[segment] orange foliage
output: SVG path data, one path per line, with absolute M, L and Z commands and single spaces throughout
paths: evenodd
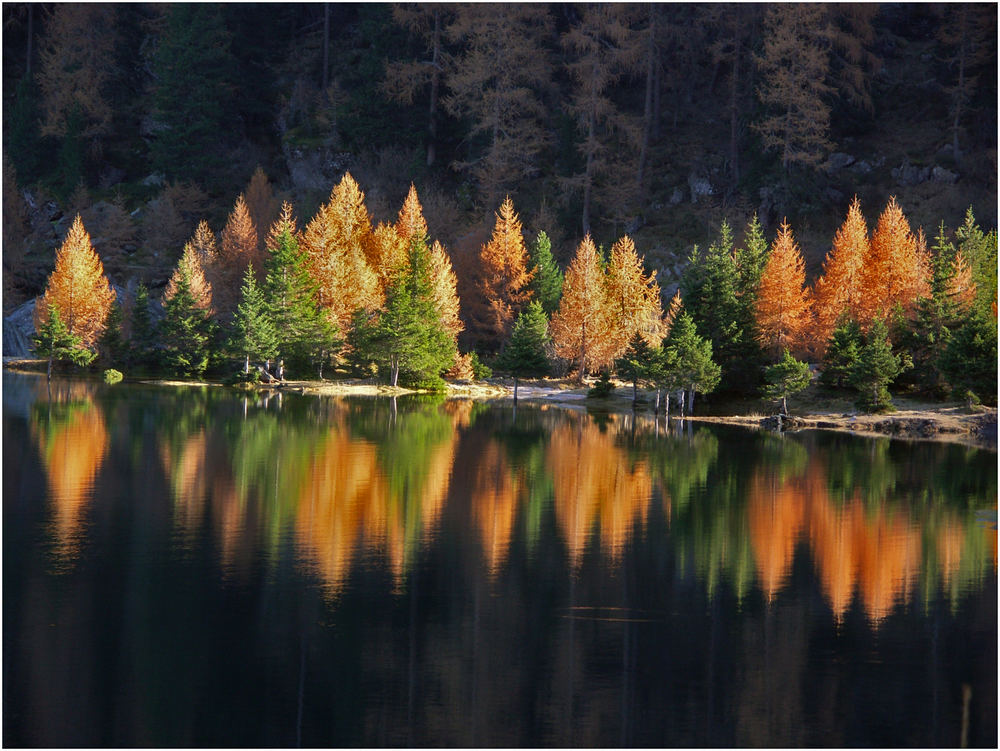
M 668 336 L 674 322 L 683 308 L 683 301 L 679 289 L 668 303 L 667 310 L 663 317 L 662 326 L 663 335 Z
M 804 262 L 799 248 L 793 237 L 790 227 L 785 220 L 779 229 L 761 279 L 756 306 L 756 316 L 759 342 L 774 356 L 779 356 L 786 347 L 799 357 L 804 353 L 810 310 L 810 300 L 804 287 L 805 279 Z
M 617 357 L 627 348 L 630 341 L 636 333 L 640 333 L 650 346 L 658 347 L 664 337 L 660 289 L 655 279 L 656 271 L 644 274 L 644 260 L 638 256 L 632 239 L 626 235 L 620 239 L 612 246 L 607 270 L 606 281 L 612 332 L 610 345 L 614 351 L 613 357 Z
M 202 263 L 202 256 L 191 243 L 187 243 L 178 264 L 169 280 L 163 295 L 162 301 L 164 305 L 176 295 L 182 274 L 186 271 L 188 276 L 190 292 L 196 307 L 208 313 L 212 313 L 212 288 L 206 277 Z
M 446 251 L 439 241 L 435 241 L 430 250 L 430 273 L 433 303 L 445 330 L 455 339 L 464 327 L 459 314 L 460 310 L 460 302 L 457 290 L 457 278 Z
M 79 337 L 84 346 L 92 345 L 103 331 L 106 319 L 116 295 L 104 274 L 102 263 L 93 248 L 89 235 L 83 225 L 81 217 L 77 215 L 62 245 L 56 252 L 55 268 L 49 277 L 45 292 L 37 301 L 35 311 L 36 330 L 48 321 L 48 306 L 54 306 L 71 333 Z
M 399 214 L 395 227 L 398 233 L 405 241 L 407 245 L 415 240 L 427 240 L 428 230 L 415 186 L 412 182 L 410 188 Z
M 578 361 L 580 380 L 588 369 L 608 364 L 613 358 L 613 345 L 609 334 L 611 327 L 608 316 L 604 278 L 599 257 L 591 237 L 587 235 L 581 243 L 573 260 L 566 271 L 562 296 L 559 307 L 551 318 L 550 329 L 556 351 L 560 357 Z
M 911 227 L 893 196 L 880 217 L 871 239 L 871 256 L 865 272 L 863 285 L 864 293 L 860 305 L 861 322 L 867 325 L 876 319 L 885 317 L 896 304 L 900 304 L 905 312 L 910 312 L 917 298 L 930 294 L 930 263 L 925 244 L 912 234 Z
M 487 567 L 491 575 L 495 575 L 506 559 L 516 518 L 519 498 L 524 489 L 522 478 L 512 472 L 506 461 L 502 445 L 491 440 L 476 459 L 476 472 L 470 495 L 472 522 L 479 532 Z
M 342 331 L 346 329 L 354 312 L 360 309 L 372 311 L 381 306 L 382 300 L 378 277 L 367 263 L 365 249 L 371 241 L 371 220 L 364 202 L 364 194 L 348 172 L 331 193 L 330 201 L 322 206 L 307 226 L 303 238 L 308 257 L 310 270 L 318 285 L 319 302 Z
M 276 249 L 279 244 L 279 239 L 286 231 L 291 235 L 300 239 L 300 234 L 297 228 L 296 220 L 293 214 L 293 208 L 291 204 L 287 202 L 283 202 L 278 216 L 271 225 L 266 238 L 265 247 L 269 250 Z
M 246 201 L 248 212 L 254 227 L 258 229 L 258 252 L 263 259 L 264 239 L 263 228 L 271 226 L 278 216 L 279 210 L 279 204 L 267 177 L 262 168 L 258 166 L 252 176 L 246 190 Z M 255 268 L 257 268 L 257 259 L 254 260 Z
M 524 243 L 521 223 L 509 195 L 500 207 L 491 239 L 480 250 L 478 287 L 488 309 L 483 324 L 489 335 L 498 339 L 504 339 L 509 333 L 513 320 L 531 296 L 527 286 L 533 276 L 527 269 L 527 253 Z
M 394 226 L 381 223 L 374 230 L 365 246 L 367 262 L 378 278 L 381 291 L 384 295 L 387 289 L 407 266 L 408 260 L 409 242 L 399 234 Z
M 963 315 L 970 310 L 976 296 L 977 288 L 972 276 L 972 269 L 961 250 L 958 250 L 952 264 L 952 272 L 946 287 L 946 296 L 953 306 L 956 314 Z
M 850 206 L 845 220 L 836 233 L 831 251 L 827 254 L 822 275 L 816 282 L 814 295 L 817 321 L 814 336 L 819 354 L 824 351 L 841 315 L 845 311 L 856 312 L 863 299 L 863 275 L 870 252 L 867 224 L 861 210 L 859 201 L 856 196 Z
M 240 194 L 228 219 L 221 236 L 221 245 L 215 253 L 207 270 L 213 294 L 213 301 L 218 312 L 224 317 L 230 316 L 238 304 L 242 282 L 247 266 L 252 262 L 259 279 L 263 279 L 263 263 L 258 252 L 258 235 L 249 213 L 243 194 Z M 203 228 L 199 225 L 196 235 Z
M 750 486 L 747 510 L 748 524 L 755 562 L 761 586 L 769 602 L 784 585 L 789 575 L 796 544 L 804 526 L 806 497 L 801 482 L 783 482 L 776 474 L 756 476 Z

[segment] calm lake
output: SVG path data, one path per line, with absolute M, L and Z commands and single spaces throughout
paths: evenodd
M 171 388 L 59 379 L 3 373 L 3 742 L 5 746 L 943 746 L 997 746 L 997 453 L 991 450 L 814 432 L 782 435 L 672 423 L 669 431 L 645 418 L 536 407 L 435 400 L 241 396 L 222 388 Z

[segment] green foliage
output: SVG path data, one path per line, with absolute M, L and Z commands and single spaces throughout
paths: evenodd
M 112 305 L 105 323 L 105 327 L 98 340 L 97 345 L 102 362 L 111 365 L 118 365 L 124 363 L 127 353 L 127 346 L 123 334 L 124 315 L 121 307 L 116 300 Z
M 159 360 L 157 327 L 152 318 L 148 290 L 144 283 L 140 283 L 137 287 L 131 313 L 128 363 L 130 367 L 155 368 Z
M 939 365 L 955 392 L 960 393 L 969 390 L 980 396 L 988 404 L 995 405 L 997 392 L 997 326 L 995 318 L 975 312 L 965 324 L 956 330 L 941 355 Z
M 57 168 L 53 181 L 53 187 L 56 193 L 64 200 L 68 199 L 84 178 L 84 158 L 82 134 L 82 118 L 77 108 L 67 115 L 66 132 L 62 137 L 61 143 L 57 155 Z
M 385 308 L 376 320 L 360 322 L 356 339 L 360 354 L 378 365 L 380 372 L 388 374 L 390 384 L 394 386 L 400 383 L 424 386 L 443 386 L 440 374 L 453 363 L 456 350 L 454 340 L 442 326 L 433 303 L 429 272 L 430 256 L 422 240 L 414 240 L 409 253 L 409 269 L 388 289 Z
M 769 246 L 756 212 L 747 227 L 745 238 L 744 247 L 735 249 L 734 258 L 738 276 L 737 288 L 739 296 L 745 301 L 749 301 L 749 306 L 752 310 L 756 295 L 769 255 Z
M 558 307 L 562 292 L 563 280 L 563 273 L 558 267 L 551 252 L 551 242 L 545 231 L 540 231 L 529 249 L 529 269 L 534 275 L 529 285 L 535 299 L 539 301 L 546 315 L 550 317 Z
M 614 389 L 614 385 L 610 378 L 610 374 L 607 370 L 603 370 L 596 384 L 587 391 L 587 398 L 604 398 L 610 396 Z
M 165 304 L 165 314 L 161 325 L 164 365 L 171 373 L 182 376 L 201 376 L 208 366 L 210 345 L 213 335 L 213 324 L 205 312 L 197 306 L 190 290 L 190 274 L 187 267 L 181 265 L 176 292 Z
M 997 236 L 996 229 L 986 234 L 979 229 L 971 208 L 967 210 L 963 224 L 956 230 L 955 235 L 959 248 L 971 266 L 973 280 L 977 287 L 977 292 L 974 310 L 979 314 L 984 316 L 990 314 L 997 294 Z
M 166 7 L 163 29 L 152 62 L 154 86 L 153 101 L 155 116 L 162 126 L 151 146 L 150 153 L 154 168 L 171 178 L 192 179 L 204 184 L 213 180 L 225 166 L 224 138 L 232 133 L 234 59 L 230 50 L 230 39 L 218 6 L 207 4 L 177 4 Z
M 34 351 L 38 355 L 49 360 L 50 365 L 55 362 L 71 363 L 80 366 L 88 365 L 95 357 L 95 353 L 83 346 L 79 337 L 72 334 L 61 318 L 58 309 L 51 304 L 48 309 L 48 318 L 38 331 L 36 336 L 33 340 Z
M 761 356 L 760 349 L 753 337 L 753 309 L 759 275 L 755 270 L 760 249 L 756 239 L 752 251 L 744 251 L 746 266 L 744 275 L 740 272 L 733 254 L 733 234 L 727 222 L 722 221 L 718 239 L 703 253 L 695 246 L 689 260 L 689 265 L 681 281 L 681 293 L 686 309 L 696 324 L 698 334 L 708 340 L 724 375 L 723 388 L 744 391 L 753 390 L 759 379 Z M 745 290 L 740 286 L 744 276 L 747 286 Z
M 39 136 L 38 112 L 35 96 L 36 86 L 26 74 L 18 83 L 15 96 L 10 109 L 10 117 L 4 121 L 4 148 L 6 158 L 11 159 L 21 182 L 28 184 L 39 177 L 40 169 L 41 144 Z
M 104 371 L 103 377 L 106 384 L 115 384 L 121 382 L 123 379 L 123 374 L 119 371 L 110 367 Z
M 493 374 L 492 369 L 487 365 L 481 361 L 477 353 L 474 351 L 470 353 L 470 364 L 472 368 L 474 377 L 477 380 L 482 380 L 491 378 Z
M 651 373 L 655 372 L 655 366 L 657 358 L 656 354 L 638 331 L 631 339 L 625 352 L 615 362 L 616 371 L 622 376 L 633 383 L 633 398 L 635 398 L 639 381 L 647 379 Z
M 864 343 L 864 339 L 859 323 L 852 319 L 844 319 L 833 332 L 824 356 L 820 376 L 820 382 L 824 385 L 831 388 L 847 388 L 850 384 L 851 374 L 856 366 Z
M 783 408 L 787 397 L 803 390 L 809 386 L 811 379 L 811 374 L 808 364 L 797 360 L 785 349 L 782 359 L 777 363 L 766 368 L 764 377 L 766 384 L 764 391 L 765 396 L 770 399 L 781 399 Z
M 692 318 L 685 310 L 677 317 L 663 346 L 664 352 L 663 360 L 666 380 L 677 383 L 679 387 L 691 388 L 702 393 L 709 393 L 717 387 L 721 379 L 721 367 L 713 361 L 713 343 L 698 335 Z
M 857 407 L 866 412 L 892 411 L 893 407 L 888 388 L 900 373 L 912 365 L 912 361 L 907 353 L 894 354 L 888 338 L 888 331 L 884 321 L 876 321 L 867 334 L 867 342 L 860 352 L 858 360 L 851 372 L 850 383 L 858 392 Z
M 532 301 L 519 315 L 514 325 L 511 336 L 503 353 L 497 358 L 495 365 L 496 369 L 507 371 L 517 378 L 524 377 L 538 377 L 547 375 L 549 371 L 549 362 L 545 352 L 549 341 L 546 315 L 540 302 L 536 299 Z
M 231 337 L 231 347 L 244 361 L 244 372 L 248 372 L 251 359 L 270 360 L 278 355 L 278 333 L 262 291 L 257 285 L 252 263 L 247 265 L 241 290 L 240 301 L 234 314 Z

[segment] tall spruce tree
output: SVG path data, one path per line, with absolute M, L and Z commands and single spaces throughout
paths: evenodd
M 563 285 L 563 275 L 555 261 L 551 251 L 551 242 L 545 231 L 540 231 L 529 249 L 529 272 L 533 275 L 528 286 L 536 300 L 540 301 L 542 308 L 547 316 L 551 316 L 558 307 Z
M 851 374 L 851 384 L 858 392 L 857 407 L 868 412 L 892 411 L 893 407 L 888 388 L 900 373 L 912 365 L 912 361 L 907 353 L 894 354 L 888 338 L 888 328 L 883 320 L 877 318 L 866 335 L 867 342 L 860 352 L 858 360 Z
M 550 368 L 546 350 L 550 342 L 547 327 L 547 318 L 539 300 L 532 300 L 516 319 L 512 333 L 507 345 L 496 362 L 495 367 L 500 370 L 507 370 L 514 378 L 514 400 L 516 404 L 518 392 L 518 380 L 522 377 L 540 377 L 548 374 Z
M 151 314 L 148 290 L 144 283 L 140 282 L 136 290 L 130 315 L 129 352 L 127 359 L 130 367 L 139 367 L 145 369 L 153 369 L 158 365 L 159 357 L 159 339 L 158 328 Z
M 246 268 L 239 301 L 233 319 L 231 341 L 232 350 L 244 358 L 244 374 L 248 374 L 251 358 L 269 360 L 277 356 L 279 349 L 279 335 L 262 290 L 257 284 L 252 262 Z
M 765 369 L 764 377 L 766 384 L 764 391 L 765 396 L 770 399 L 781 400 L 781 415 L 787 415 L 787 397 L 805 389 L 811 381 L 811 373 L 807 363 L 799 361 L 792 356 L 788 349 L 785 349 L 781 360 Z
M 34 350 L 36 354 L 48 360 L 47 371 L 47 376 L 50 380 L 54 362 L 69 362 L 79 365 L 89 364 L 94 358 L 94 353 L 83 345 L 79 336 L 72 334 L 66 324 L 62 321 L 57 307 L 50 304 L 45 320 L 38 329 L 37 334 L 33 341 Z
M 685 311 L 677 317 L 663 346 L 667 352 L 675 372 L 676 381 L 689 392 L 688 401 L 688 413 L 692 412 L 695 392 L 709 393 L 717 387 L 721 378 L 721 367 L 714 362 L 712 342 L 698 334 L 692 317 Z
M 640 333 L 636 332 L 630 341 L 625 351 L 615 362 L 615 367 L 618 373 L 633 383 L 633 409 L 636 405 L 638 400 L 637 390 L 640 380 L 646 379 L 654 368 L 656 357 L 655 351 Z
M 176 293 L 165 302 L 163 320 L 161 324 L 164 364 L 169 371 L 178 375 L 196 377 L 203 374 L 208 365 L 213 329 L 212 322 L 205 311 L 199 307 L 191 291 L 190 274 L 186 267 L 180 266 L 181 273 L 177 279 Z

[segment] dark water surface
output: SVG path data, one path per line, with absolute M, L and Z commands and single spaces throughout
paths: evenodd
M 993 450 L 816 433 L 785 436 L 691 426 L 666 432 L 647 419 L 523 407 L 452 401 L 237 396 L 220 388 L 164 388 L 57 380 L 48 395 L 43 378 L 3 373 L 3 743 L 7 746 L 944 746 L 997 744 L 997 455 Z

